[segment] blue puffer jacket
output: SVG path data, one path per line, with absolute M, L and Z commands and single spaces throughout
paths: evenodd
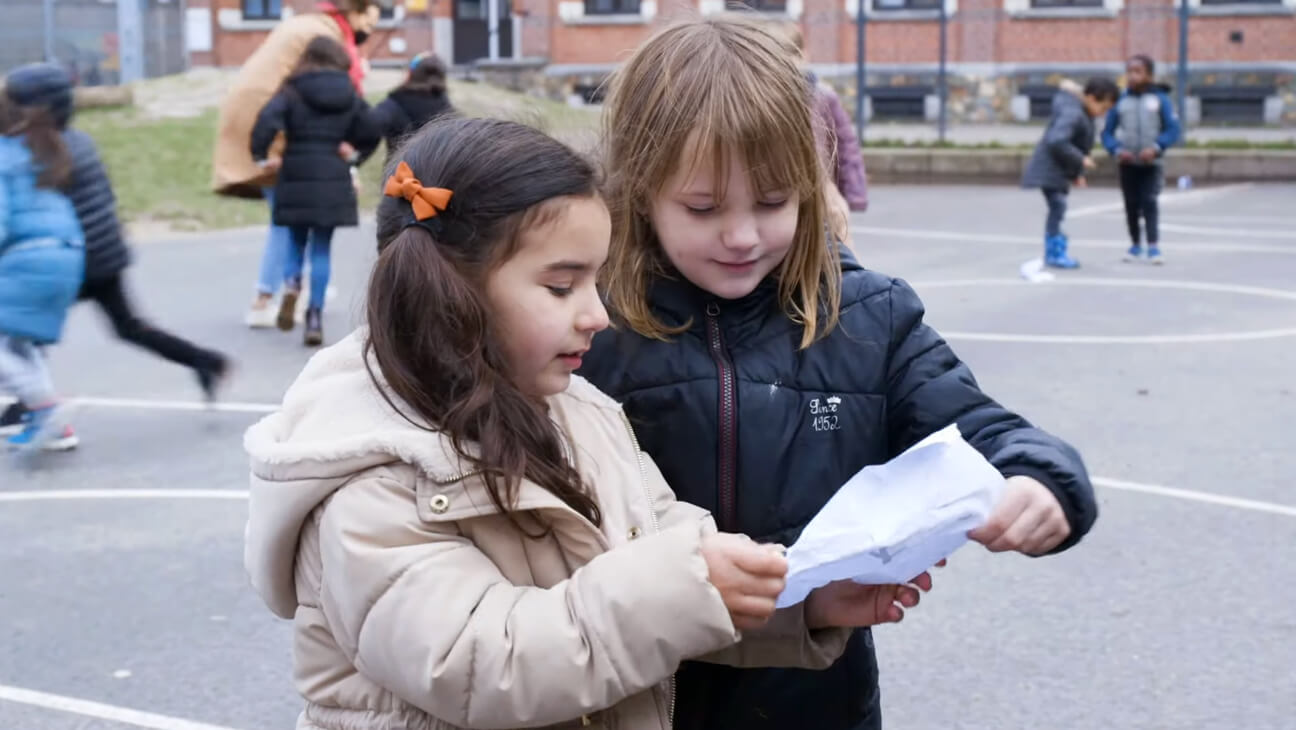
M 1073 546 L 1092 526 L 1098 511 L 1085 467 L 1075 449 L 984 395 L 968 367 L 924 320 L 922 302 L 906 283 L 862 268 L 844 253 L 840 324 L 831 334 L 804 350 L 797 349 L 803 330 L 781 311 L 772 279 L 739 300 L 722 301 L 681 279 L 658 281 L 649 294 L 654 313 L 667 325 L 687 328 L 670 342 L 647 339 L 622 326 L 597 335 L 580 374 L 623 403 L 644 450 L 655 460 L 679 498 L 713 511 L 721 529 L 745 533 L 761 541 L 793 545 L 805 525 L 849 478 L 865 466 L 883 463 L 940 428 L 956 422 L 969 443 L 1005 475 L 1026 475 L 1038 479 L 1058 497 L 1071 526 L 1071 536 L 1058 550 Z M 871 634 L 867 629 L 856 632 L 840 660 L 828 670 L 742 669 L 688 661 L 679 671 L 675 730 L 854 730 L 880 727 L 877 666 Z
M 33 340 L 44 345 L 59 340 L 69 306 L 75 301 L 84 273 L 84 251 L 82 233 L 72 203 L 62 193 L 37 187 L 36 174 L 30 152 L 21 138 L 0 136 L 0 334 Z

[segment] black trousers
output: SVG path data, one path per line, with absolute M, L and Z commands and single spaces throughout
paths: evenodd
M 222 366 L 223 359 L 220 354 L 200 347 L 155 327 L 138 316 L 131 305 L 120 274 L 107 278 L 84 281 L 79 298 L 93 300 L 109 319 L 117 335 L 123 340 L 154 353 L 170 361 L 198 370 L 216 371 Z
M 1046 219 L 1045 236 L 1051 238 L 1061 234 L 1061 225 L 1066 214 L 1068 198 L 1068 191 L 1063 189 L 1052 189 L 1046 188 L 1042 190 L 1048 210 Z
M 1140 235 L 1140 219 L 1144 224 L 1146 240 L 1149 245 L 1157 245 L 1159 240 L 1158 219 L 1158 198 L 1162 185 L 1162 169 L 1156 165 L 1122 164 L 1119 169 L 1120 180 L 1130 240 L 1135 245 L 1139 245 L 1142 239 Z

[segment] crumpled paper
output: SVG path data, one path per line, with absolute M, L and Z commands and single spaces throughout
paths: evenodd
M 985 524 L 1004 487 L 1004 476 L 964 440 L 955 424 L 927 437 L 886 464 L 865 467 L 842 486 L 814 518 L 787 552 L 789 567 L 785 589 L 776 602 L 780 608 L 801 603 L 812 590 L 835 580 L 851 579 L 862 584 L 896 584 L 908 582 L 967 543 L 966 532 Z

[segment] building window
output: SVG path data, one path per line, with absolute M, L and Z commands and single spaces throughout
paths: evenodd
M 585 0 L 585 15 L 640 15 L 640 0 Z
M 280 20 L 282 11 L 281 0 L 242 0 L 242 15 L 245 20 Z
M 390 22 L 395 20 L 395 6 L 393 5 L 389 7 L 384 7 L 380 6 L 380 21 L 385 22 Z
M 1039 9 L 1056 8 L 1092 8 L 1104 6 L 1104 0 L 1030 0 L 1030 7 Z
M 749 0 L 742 5 L 754 10 L 764 12 L 776 12 L 781 13 L 786 12 L 786 0 Z
M 870 87 L 867 92 L 872 108 L 873 119 L 916 121 L 926 120 L 926 97 L 935 92 L 932 86 L 901 86 L 899 87 Z
M 934 11 L 940 9 L 941 0 L 872 0 L 872 6 L 874 11 L 882 12 L 893 11 L 923 11 L 930 10 Z
M 1247 4 L 1270 5 L 1277 5 L 1281 4 L 1283 0 L 1201 0 L 1201 5 L 1216 6 L 1240 5 Z

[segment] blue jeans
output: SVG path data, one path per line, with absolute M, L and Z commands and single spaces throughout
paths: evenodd
M 271 223 L 269 229 L 261 263 L 257 286 L 258 293 L 267 296 L 273 296 L 278 290 L 284 278 L 284 269 L 286 257 L 291 243 L 288 228 Z M 274 187 L 264 187 L 263 193 L 273 217 L 274 201 Z
M 305 267 L 308 244 L 310 253 L 310 293 L 309 308 L 322 310 L 330 277 L 330 257 L 331 241 L 334 229 L 326 227 L 293 226 L 289 228 L 291 241 L 284 267 L 284 277 L 285 285 L 296 290 L 300 290 L 303 271 Z
M 1044 189 L 1043 193 L 1048 209 L 1045 234 L 1050 239 L 1061 234 L 1061 225 L 1066 213 L 1068 191 L 1059 189 Z

